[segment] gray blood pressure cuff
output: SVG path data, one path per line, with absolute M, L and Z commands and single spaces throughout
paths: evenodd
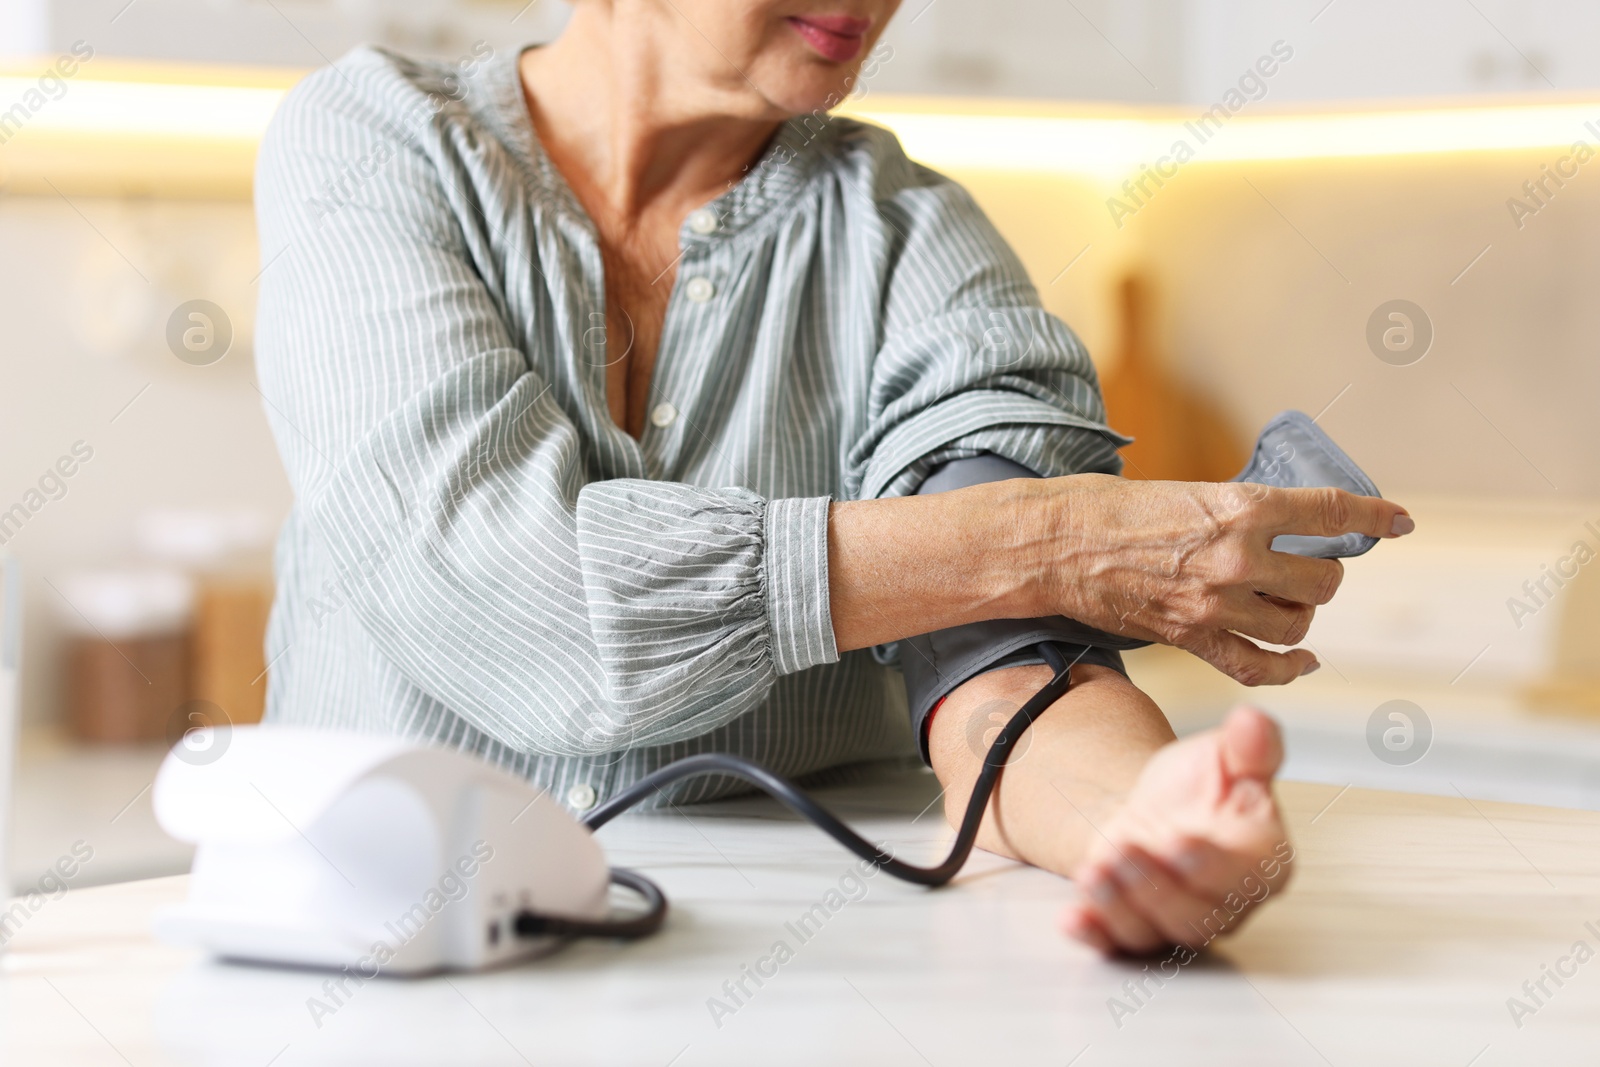
M 1291 410 L 1276 415 L 1261 432 L 1249 464 L 1232 481 L 1261 484 L 1282 488 L 1333 487 L 1361 496 L 1380 497 L 1381 493 L 1369 477 L 1304 413 Z M 1281 535 L 1274 539 L 1272 547 L 1276 551 L 1316 558 L 1344 558 L 1362 555 L 1378 543 L 1378 539 L 1355 532 L 1333 537 Z
M 1145 646 L 1150 642 L 1108 633 L 1062 616 L 1035 619 L 986 621 L 941 630 L 904 640 L 898 654 L 907 689 L 913 730 L 924 762 L 929 762 L 926 731 L 927 717 L 938 701 L 977 674 L 1013 666 L 1044 663 L 1034 648 L 1042 641 L 1057 641 L 1068 661 L 1105 666 L 1126 674 L 1119 652 Z M 1309 417 L 1295 410 L 1276 415 L 1261 432 L 1249 464 L 1232 480 L 1278 487 L 1336 487 L 1361 496 L 1381 496 L 1373 482 Z M 923 482 L 918 495 L 954 490 L 993 481 L 1038 477 L 1038 473 L 997 455 L 987 454 L 942 464 Z M 1282 534 L 1273 541 L 1274 550 L 1318 558 L 1350 557 L 1367 552 L 1378 540 L 1359 534 L 1345 534 L 1334 538 Z

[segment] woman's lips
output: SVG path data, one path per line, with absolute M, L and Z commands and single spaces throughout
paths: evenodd
M 865 33 L 870 27 L 870 20 L 843 16 L 822 16 L 791 17 L 786 20 L 808 44 L 823 57 L 834 62 L 847 62 L 858 55 L 862 47 Z

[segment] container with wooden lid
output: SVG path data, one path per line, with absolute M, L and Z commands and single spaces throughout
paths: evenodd
M 232 724 L 258 723 L 264 711 L 266 682 L 265 637 L 273 596 L 270 553 L 273 525 L 256 511 L 236 509 L 170 509 L 147 512 L 137 523 L 137 539 L 143 554 L 184 570 L 195 580 L 197 593 L 195 622 L 192 635 L 190 699 L 216 706 Z
M 140 743 L 164 740 L 168 718 L 186 701 L 188 692 L 189 640 L 195 613 L 195 585 L 184 573 L 159 566 L 76 572 L 60 578 L 60 618 L 65 638 L 65 699 L 68 725 L 75 738 L 92 743 Z

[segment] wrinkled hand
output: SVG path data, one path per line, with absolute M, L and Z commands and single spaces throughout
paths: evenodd
M 1319 665 L 1310 650 L 1278 652 L 1260 648 L 1246 637 L 1278 645 L 1294 645 L 1306 637 L 1316 606 L 1329 603 L 1341 583 L 1344 568 L 1338 560 L 1311 559 L 1270 550 L 1273 539 L 1280 534 L 1331 536 L 1353 532 L 1386 539 L 1410 532 L 1415 526 L 1403 507 L 1385 500 L 1321 488 L 1283 489 L 1253 484 L 1131 481 L 1106 475 L 1079 475 L 1047 481 L 1056 504 L 1044 535 L 1046 596 L 1055 611 L 1105 631 L 1184 648 L 1245 685 L 1284 684 Z
M 1061 921 L 1065 933 L 1106 953 L 1147 954 L 1175 944 L 1197 952 L 1217 936 L 1233 932 L 1260 904 L 1282 890 L 1290 876 L 1294 853 L 1269 786 L 1283 756 L 1279 732 L 1273 721 L 1256 709 L 1237 708 L 1219 728 L 1166 745 L 1148 761 L 1123 806 L 1105 823 L 1073 873 L 1083 899 L 1068 906 Z

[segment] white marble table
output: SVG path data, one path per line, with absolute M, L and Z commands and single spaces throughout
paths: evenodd
M 1124 989 L 1143 975 L 1142 964 L 1102 961 L 1054 933 L 1055 914 L 1072 887 L 1056 878 L 980 854 L 953 887 L 931 893 L 878 876 L 803 943 L 786 925 L 840 884 L 853 858 L 766 801 L 742 801 L 620 820 L 601 833 L 613 862 L 643 868 L 664 885 L 675 905 L 667 930 L 643 944 L 578 943 L 545 960 L 490 974 L 367 983 L 317 1023 L 307 1005 L 313 996 L 330 1002 L 319 973 L 213 964 L 150 940 L 150 914 L 185 891 L 180 877 L 73 891 L 34 914 L 0 960 L 0 1062 L 7 1064 L 210 1064 L 257 1067 L 315 1064 L 616 1064 L 687 1067 L 700 1064 L 1199 1064 L 1474 1065 L 1594 1062 L 1600 1030 L 1600 959 L 1559 963 L 1579 940 L 1600 952 L 1600 814 L 1289 783 L 1282 790 L 1302 860 L 1299 882 L 1238 939 L 1135 1000 Z M 914 772 L 876 775 L 823 793 L 835 808 L 904 854 L 932 857 L 948 837 L 935 811 L 917 818 L 935 796 L 932 778 Z M 794 955 L 731 1013 L 715 1020 L 708 1004 L 781 939 Z M 1535 1006 L 1521 988 L 1556 965 L 1571 973 Z M 1516 995 L 1537 1009 L 1514 1021 L 1506 1000 Z M 1133 1010 L 1113 1019 L 1112 997 Z

